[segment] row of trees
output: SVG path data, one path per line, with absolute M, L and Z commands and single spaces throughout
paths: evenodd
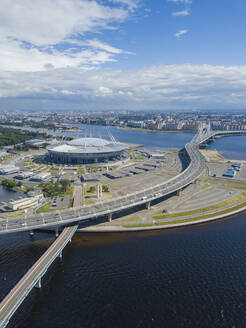
M 9 188 L 13 188 L 19 186 L 21 186 L 21 182 L 19 180 L 18 182 L 14 180 L 10 179 L 5 179 L 1 181 L 1 184 L 6 187 Z
M 62 179 L 54 183 L 53 182 L 41 183 L 40 186 L 45 195 L 50 196 L 48 197 L 60 196 L 64 195 L 68 190 L 71 184 L 71 182 L 67 179 Z
M 42 138 L 47 137 L 47 135 L 42 133 L 29 131 L 24 131 L 15 129 L 7 128 L 0 126 L 0 146 L 7 146 L 16 144 L 24 142 L 30 139 L 37 138 Z
M 5 179 L 0 182 L 0 184 L 1 184 L 6 187 L 8 188 L 12 188 L 21 187 L 21 189 L 18 189 L 25 193 L 29 192 L 30 191 L 34 190 L 34 187 L 30 186 L 31 187 L 24 187 L 20 181 L 18 181 L 11 179 Z

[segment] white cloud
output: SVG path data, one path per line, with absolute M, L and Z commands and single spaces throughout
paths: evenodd
M 190 9 L 188 8 L 182 11 L 174 12 L 171 14 L 174 16 L 186 16 L 190 15 Z
M 2 0 L 0 8 L 0 35 L 4 40 L 8 37 L 27 42 L 37 46 L 43 46 L 60 43 L 68 36 L 79 34 L 83 34 L 89 31 L 94 31 L 100 28 L 108 28 L 112 22 L 122 22 L 127 16 L 127 11 L 122 8 L 113 8 L 101 5 L 95 1 L 81 0 L 37 0 L 33 1 L 29 0 L 11 0 L 11 5 L 9 5 L 9 0 Z
M 184 29 L 183 30 L 179 30 L 175 35 L 178 39 L 179 38 L 183 35 L 189 32 L 187 31 L 189 30 Z
M 149 68 L 129 71 L 73 68 L 52 69 L 48 71 L 36 72 L 2 72 L 0 82 L 0 105 L 3 110 L 3 103 L 10 105 L 12 102 L 16 101 L 14 109 L 18 109 L 28 101 L 34 107 L 39 109 L 41 105 L 56 109 L 67 107 L 71 109 L 120 109 L 179 108 L 244 108 L 246 101 L 246 66 L 234 66 L 228 67 L 220 66 L 184 64 L 186 65 L 173 65 L 150 67 Z
M 118 3 L 128 6 L 130 10 L 133 10 L 137 8 L 139 1 L 140 0 L 108 0 L 115 3 Z
M 129 11 L 133 10 L 137 5 L 136 1 L 127 0 L 117 1 L 116 5 L 111 7 L 104 4 L 98 0 L 25 0 L 11 0 L 11 5 L 9 5 L 9 0 L 2 0 L 0 8 L 0 70 L 34 71 L 46 69 L 50 67 L 56 68 L 67 67 L 78 67 L 82 65 L 96 65 L 111 61 L 115 61 L 115 56 L 124 53 L 131 53 L 114 47 L 97 39 L 86 40 L 86 32 L 100 32 L 104 29 L 111 29 L 115 23 L 117 24 L 122 22 L 129 17 Z M 121 7 L 124 2 L 127 6 Z

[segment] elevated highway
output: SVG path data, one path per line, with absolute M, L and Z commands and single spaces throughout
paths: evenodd
M 199 145 L 216 136 L 239 134 L 245 131 L 211 131 L 208 125 L 207 129 L 201 128 L 199 132 L 190 142 L 185 145 L 185 149 L 189 162 L 188 167 L 178 175 L 169 180 L 149 188 L 143 189 L 143 190 L 107 201 L 101 202 L 88 206 L 80 206 L 66 210 L 41 214 L 37 214 L 24 218 L 8 219 L 4 222 L 0 222 L 0 234 L 24 231 L 33 230 L 43 228 L 55 227 L 79 224 L 79 223 L 89 219 L 96 219 L 99 217 L 106 215 L 111 218 L 112 214 L 142 204 L 148 204 L 152 201 L 175 192 L 187 186 L 195 181 L 201 174 L 205 167 L 205 160 L 199 151 Z

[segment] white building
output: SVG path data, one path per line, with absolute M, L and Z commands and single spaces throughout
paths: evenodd
M 19 168 L 14 166 L 8 165 L 3 165 L 1 166 L 0 167 L 0 174 L 10 174 L 17 173 L 21 170 Z
M 8 153 L 3 151 L 0 151 L 0 160 L 1 160 L 8 156 Z
M 32 197 L 23 198 L 18 200 L 10 201 L 7 205 L 7 207 L 11 209 L 13 211 L 20 210 L 31 207 L 38 205 L 42 200 L 43 199 L 43 195 L 41 193 L 40 195 Z
M 33 176 L 30 180 L 32 181 L 41 182 L 46 181 L 50 179 L 52 175 L 48 172 L 43 172 L 39 173 Z

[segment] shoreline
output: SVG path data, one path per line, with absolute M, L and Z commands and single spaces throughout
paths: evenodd
M 195 134 L 197 133 L 191 130 L 163 130 L 155 129 L 151 130 L 153 129 L 137 128 L 127 127 L 123 127 L 117 126 L 118 129 L 125 130 L 132 130 L 146 132 L 159 133 L 157 132 L 162 133 L 181 133 L 179 134 L 186 133 Z
M 224 215 L 216 215 L 210 218 L 197 220 L 195 221 L 186 222 L 174 224 L 170 224 L 155 226 L 156 225 L 145 227 L 140 227 L 126 228 L 124 227 L 120 228 L 118 227 L 116 228 L 108 226 L 107 227 L 92 229 L 94 228 L 82 228 L 77 230 L 76 232 L 81 233 L 108 233 L 129 232 L 133 232 L 150 231 L 154 230 L 171 229 L 178 228 L 195 225 L 198 224 L 202 224 L 213 221 L 222 220 L 241 213 L 245 211 L 246 211 L 246 206 L 242 208 L 237 210 L 236 210 Z
M 212 150 L 200 149 L 200 153 L 205 157 L 206 161 L 212 163 L 210 162 L 223 163 L 235 163 L 240 162 L 244 164 L 246 164 L 246 160 L 233 159 L 224 157 L 220 152 L 216 150 Z

